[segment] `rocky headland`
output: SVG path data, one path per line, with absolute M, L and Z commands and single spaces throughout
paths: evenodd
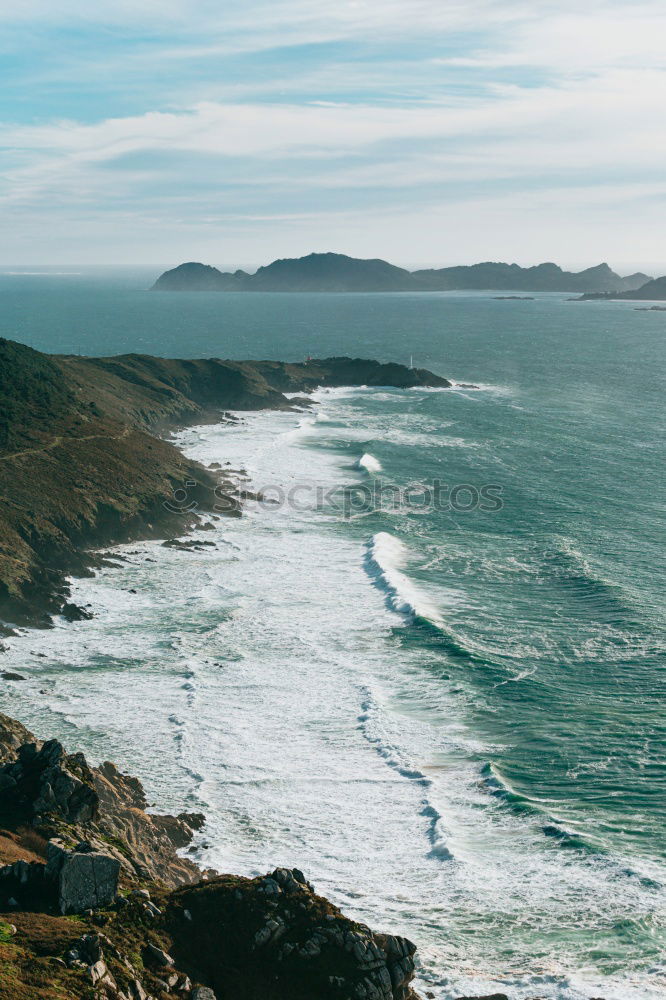
M 17 722 L 0 714 L 0 1000 L 328 1000 L 416 1000 L 410 985 L 414 975 L 414 945 L 402 937 L 374 932 L 347 917 L 316 892 L 300 870 L 281 868 L 254 879 L 202 871 L 178 855 L 205 820 L 198 813 L 175 816 L 148 815 L 142 785 L 107 763 L 91 768 L 81 753 L 69 754 L 55 739 L 42 743 Z
M 49 356 L 12 341 L 0 340 L 0 619 L 19 624 L 49 624 L 51 615 L 64 611 L 76 615 L 78 610 L 67 607 L 67 576 L 86 573 L 100 563 L 99 548 L 117 542 L 149 537 L 176 538 L 193 522 L 196 516 L 164 505 L 187 482 L 188 499 L 202 512 L 222 506 L 226 515 L 241 515 L 241 492 L 233 478 L 190 461 L 165 437 L 169 432 L 188 425 L 220 421 L 227 410 L 289 409 L 309 404 L 308 395 L 321 385 L 450 386 L 447 380 L 422 369 L 352 358 L 332 358 L 296 364 L 269 361 L 175 360 L 138 355 L 103 358 Z

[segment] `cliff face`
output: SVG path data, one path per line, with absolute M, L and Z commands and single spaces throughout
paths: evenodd
M 578 272 L 567 272 L 552 262 L 524 268 L 516 264 L 491 262 L 437 269 L 424 269 L 411 272 L 379 259 L 363 260 L 332 252 L 291 259 L 277 260 L 251 274 L 241 271 L 225 273 L 204 264 L 190 262 L 163 273 L 152 287 L 157 291 L 322 292 L 411 292 L 469 290 L 556 291 L 600 292 L 636 289 L 650 278 L 640 273 L 621 278 L 606 263 Z
M 144 791 L 137 780 L 120 774 L 111 763 L 92 769 L 81 754 L 67 754 L 57 741 L 41 743 L 16 722 L 0 714 L 0 877 L 0 1000 L 165 1000 L 174 996 L 192 1000 L 417 1000 L 410 987 L 414 972 L 414 946 L 404 938 L 372 932 L 317 895 L 300 870 L 279 869 L 256 879 L 202 872 L 176 855 L 176 848 L 187 844 L 204 817 L 146 815 Z M 77 914 L 74 921 L 60 914 Z

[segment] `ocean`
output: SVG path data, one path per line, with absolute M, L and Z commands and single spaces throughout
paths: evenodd
M 177 437 L 188 456 L 244 471 L 250 489 L 267 491 L 264 504 L 248 501 L 244 518 L 215 520 L 194 537 L 216 544 L 188 553 L 148 542 L 118 547 L 124 561 L 72 586 L 75 602 L 93 605 L 94 620 L 23 633 L 10 641 L 1 662 L 29 679 L 4 684 L 0 707 L 44 736 L 57 736 L 95 762 L 108 759 L 141 778 L 158 810 L 204 810 L 209 821 L 192 848 L 202 864 L 251 876 L 279 865 L 296 866 L 350 915 L 419 944 L 419 987 L 440 1000 L 499 991 L 512 998 L 653 1000 L 664 995 L 666 799 L 664 469 L 666 313 L 637 312 L 631 302 L 571 302 L 562 294 L 536 294 L 533 301 L 498 301 L 493 293 L 393 294 L 149 294 L 156 271 L 30 268 L 34 273 L 0 273 L 0 334 L 46 351 L 105 355 L 132 351 L 178 357 L 269 358 L 287 360 L 346 354 L 426 367 L 455 381 L 452 390 L 343 389 L 318 391 L 310 411 L 240 414 L 241 423 L 189 428 Z

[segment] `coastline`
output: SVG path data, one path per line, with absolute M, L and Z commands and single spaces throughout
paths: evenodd
M 308 421 L 307 414 L 280 414 L 274 415 L 267 413 L 250 417 L 250 424 L 244 433 L 242 426 L 236 425 L 226 425 L 224 429 L 219 427 L 220 434 L 216 437 L 211 434 L 212 429 L 210 425 L 205 428 L 195 428 L 180 437 L 188 437 L 193 441 L 200 439 L 200 448 L 206 447 L 220 455 L 221 442 L 229 432 L 238 438 L 233 457 L 237 459 L 241 453 L 248 454 L 242 450 L 245 446 L 242 439 L 257 442 L 257 425 L 272 425 L 275 421 L 282 429 L 280 433 L 294 434 L 291 429 L 297 422 Z M 188 686 L 193 685 L 199 686 L 205 681 L 205 687 L 201 688 L 200 697 L 192 709 L 201 711 L 202 703 L 201 699 L 206 691 L 208 697 L 212 697 L 212 690 L 209 686 L 210 678 L 216 674 L 215 670 L 210 669 L 205 677 L 200 667 L 190 666 L 195 649 L 189 640 L 182 648 L 183 664 L 182 679 L 178 686 L 183 682 Z M 266 536 L 258 532 L 256 523 L 249 519 L 244 522 L 242 519 L 231 524 L 232 533 L 229 537 L 229 541 L 237 540 L 238 532 L 242 530 L 246 531 L 247 535 L 256 538 L 257 551 L 261 551 L 264 564 L 268 564 L 269 569 L 267 580 L 271 577 L 270 566 L 276 564 L 273 551 L 265 548 Z M 243 757 L 242 744 L 238 739 L 239 730 L 234 723 L 236 716 L 236 708 L 233 703 L 229 703 L 223 698 L 218 702 L 225 705 L 224 721 L 222 732 L 227 730 L 224 743 L 221 750 L 226 751 L 232 750 L 234 757 Z M 314 877 L 317 885 L 321 880 L 321 873 L 317 871 L 325 866 L 314 864 L 312 858 L 306 858 L 302 851 L 292 852 L 286 856 L 278 850 L 273 852 L 276 861 L 281 864 L 288 859 L 290 863 L 298 864 L 302 857 L 306 860 L 301 866 L 307 875 Z M 392 909 L 378 899 L 375 903 L 366 896 L 365 905 L 370 904 L 373 912 L 372 919 L 368 916 L 362 921 L 373 926 L 401 926 L 393 914 L 389 919 L 381 916 L 382 911 L 386 914 L 393 913 Z M 336 885 L 345 890 L 349 890 L 349 902 L 343 906 L 343 910 L 351 909 L 353 916 L 358 904 L 354 900 L 355 890 L 362 887 L 363 883 L 359 878 L 355 881 L 348 876 L 341 880 L 339 875 Z M 173 558 L 184 564 L 183 569 L 193 560 L 199 565 L 193 570 L 199 577 L 201 569 L 210 564 L 212 550 L 208 550 L 210 554 L 201 554 L 202 563 L 199 563 L 199 556 L 173 552 Z M 146 675 L 147 686 L 140 686 L 136 688 L 136 696 L 140 700 L 142 696 L 141 692 L 150 693 L 151 698 L 156 706 L 160 703 L 160 692 L 152 689 L 157 677 L 156 673 L 150 673 Z M 493 988 L 480 988 L 475 989 L 460 990 L 455 991 L 451 990 L 443 992 L 439 988 L 434 996 L 458 997 L 462 995 L 467 996 L 481 994 L 485 996 L 493 993 Z M 363 728 L 370 727 L 368 731 L 373 740 L 382 735 L 381 729 L 377 730 L 377 723 L 381 723 L 381 717 L 377 717 L 377 706 L 368 705 L 365 710 L 370 712 L 370 718 Z M 248 674 L 242 662 L 231 664 L 231 671 L 237 675 L 236 679 L 238 684 L 252 692 L 252 684 L 246 683 L 252 679 Z M 514 992 L 510 989 L 506 992 L 512 997 L 530 997 L 539 995 L 539 990 L 535 983 L 530 991 Z M 309 462 L 318 454 L 308 449 L 299 448 L 299 463 L 305 461 Z M 221 866 L 223 871 L 240 871 L 247 875 L 246 866 L 236 863 Z M 325 703 L 330 700 L 336 700 L 332 689 L 330 693 L 320 689 L 317 694 L 317 698 L 323 698 Z M 242 634 L 244 623 L 242 619 L 230 621 L 230 629 L 236 634 L 240 628 Z M 275 699 L 275 691 L 268 676 L 267 678 L 268 684 L 265 696 L 271 701 Z M 90 623 L 82 623 L 74 628 L 78 635 L 79 643 Z M 290 469 L 284 467 L 284 456 L 280 453 L 275 453 L 275 460 L 287 475 Z M 115 570 L 110 571 L 111 577 L 116 576 L 119 572 L 124 582 L 128 571 L 122 567 Z M 135 597 L 125 597 L 125 606 L 127 613 L 137 598 Z M 258 707 L 250 702 L 248 720 L 256 716 Z M 388 795 L 390 786 L 381 785 L 377 787 L 383 797 Z M 273 618 L 274 607 L 270 601 L 265 611 L 268 617 Z M 105 698 L 111 698 L 113 687 L 110 687 L 100 703 L 102 707 L 106 704 Z M 203 830 L 204 843 L 215 839 L 215 835 L 211 838 L 212 830 L 207 834 Z M 406 782 L 405 788 L 419 789 L 418 782 Z M 167 663 L 162 663 L 159 668 L 160 677 L 164 676 Z M 360 840 L 359 845 L 363 851 L 363 837 L 357 838 L 357 834 L 354 830 L 354 841 Z M 317 560 L 320 554 L 315 550 L 310 549 L 310 556 Z M 177 614 L 171 628 L 178 628 L 180 619 Z M 250 821 L 259 819 L 258 814 L 254 815 L 252 811 L 248 811 Z M 400 864 L 398 854 L 394 859 L 399 868 L 392 877 L 397 878 Z M 266 867 L 261 859 L 256 867 L 262 872 Z M 421 994 L 425 995 L 432 990 L 426 985 L 425 989 L 421 987 Z M 294 534 L 294 544 L 300 547 L 298 534 Z M 202 717 L 197 720 L 197 725 L 202 726 L 206 720 Z M 409 934 L 416 942 L 420 943 L 419 937 L 415 934 Z M 212 534 L 203 534 L 199 537 L 208 538 L 216 537 Z M 53 633 L 44 635 L 44 641 L 48 642 Z M 160 757 L 160 769 L 162 766 L 162 762 L 166 763 L 163 753 Z M 386 766 L 379 755 L 378 762 L 382 768 Z M 229 760 L 229 754 L 222 753 L 222 760 Z M 302 445 L 306 439 L 299 435 L 297 439 Z M 336 902 L 340 903 L 339 893 L 336 892 L 334 898 Z M 72 673 L 73 679 L 81 675 L 79 666 L 78 673 Z M 188 577 L 184 576 L 183 581 L 184 585 L 188 587 Z M 217 610 L 216 617 L 220 618 L 220 610 L 216 600 Z M 87 581 L 83 581 L 81 585 L 87 589 L 89 585 Z M 311 472 L 316 476 L 318 472 L 318 465 Z M 267 721 L 259 711 L 259 717 L 263 719 L 263 726 Z M 225 535 L 229 534 L 224 528 L 224 523 L 219 530 L 224 531 Z M 373 592 L 367 583 L 362 585 L 368 588 L 369 593 Z M 248 842 L 248 851 L 252 851 L 252 843 Z M 188 677 L 188 672 L 194 670 L 193 676 Z M 157 543 L 150 543 L 150 547 L 154 549 Z M 346 599 L 354 599 L 349 592 Z M 157 720 L 153 712 L 153 726 Z M 129 581 L 122 583 L 125 587 L 129 585 Z M 232 772 L 228 777 L 233 780 L 234 776 Z M 167 668 L 166 674 L 167 680 L 170 673 Z M 186 808 L 198 808 L 195 804 Z M 248 608 L 249 613 L 254 617 L 254 613 Z M 81 721 L 85 726 L 85 718 L 82 717 Z M 331 460 L 327 458 L 325 463 L 329 464 Z M 296 830 L 296 840 L 300 839 Z M 288 799 L 284 806 L 289 807 Z M 269 592 L 263 594 L 263 597 L 268 596 Z M 258 598 L 262 597 L 261 593 L 257 593 Z M 191 693 L 187 692 L 186 697 L 190 697 Z M 109 577 L 109 572 L 102 575 Z M 203 767 L 203 760 L 198 765 Z M 359 874 L 364 873 L 360 867 Z M 164 550 L 166 555 L 170 550 Z M 340 823 L 340 817 L 335 822 Z M 324 895 L 330 895 L 327 890 Z M 290 617 L 289 621 L 293 622 L 293 618 Z M 380 777 L 379 770 L 376 778 Z M 307 426 L 303 429 L 307 433 Z M 217 863 L 214 867 L 221 867 Z M 588 994 L 579 994 L 586 997 Z M 232 580 L 229 585 L 233 587 Z M 171 585 L 167 580 L 167 586 Z M 202 770 L 200 774 L 206 774 Z M 167 781 L 169 779 L 167 770 Z M 494 986 L 496 992 L 498 987 Z M 380 751 L 383 746 L 379 746 Z M 236 461 L 236 465 L 240 464 Z M 113 652 L 112 648 L 109 652 Z
M 159 976 L 158 943 L 175 951 L 166 968 L 183 967 L 169 978 L 186 995 L 199 996 L 191 982 L 210 982 L 219 990 L 234 974 L 214 943 L 214 954 L 200 947 L 201 919 L 207 920 L 212 904 L 219 920 L 242 894 L 251 926 L 238 932 L 238 913 L 233 914 L 237 952 L 245 950 L 249 964 L 242 975 L 242 997 L 311 998 L 313 988 L 318 996 L 380 997 L 392 1000 L 415 998 L 409 984 L 414 975 L 413 945 L 401 938 L 373 934 L 367 927 L 346 920 L 338 910 L 316 895 L 298 870 L 278 869 L 269 877 L 251 880 L 202 872 L 179 854 L 205 820 L 199 813 L 181 813 L 175 817 L 145 814 L 147 802 L 140 782 L 121 774 L 112 763 L 91 770 L 80 752 L 70 757 L 58 742 L 39 743 L 21 724 L 2 716 L 4 770 L 0 780 L 0 821 L 3 827 L 0 886 L 6 909 L 0 920 L 0 953 L 4 949 L 2 934 L 16 935 L 8 956 L 18 983 L 40 962 L 39 943 L 33 939 L 33 913 L 54 914 L 47 919 L 58 922 L 57 876 L 49 874 L 54 851 L 75 869 L 84 841 L 92 864 L 118 867 L 121 898 L 115 893 L 88 909 L 89 930 L 64 958 L 59 945 L 48 954 L 49 972 L 43 971 L 40 989 L 65 977 L 71 996 L 87 995 L 88 983 L 108 997 L 144 997 L 143 980 L 151 990 L 171 989 Z M 78 523 L 70 533 L 67 554 L 46 547 L 43 576 L 34 578 L 18 600 L 4 600 L 5 614 L 18 625 L 45 625 L 51 612 L 75 608 L 74 618 L 90 619 L 86 610 L 62 603 L 70 595 L 64 574 L 89 575 L 91 565 L 103 566 L 109 554 L 82 552 L 83 547 L 139 538 L 180 535 L 200 522 L 199 511 L 211 511 L 210 492 L 219 499 L 219 479 L 202 466 L 184 461 L 179 451 L 151 436 L 150 450 L 181 457 L 177 468 L 188 480 L 196 470 L 196 510 L 162 518 L 154 502 L 124 517 L 90 518 L 86 530 Z M 48 453 L 49 462 L 68 446 L 64 440 L 41 440 L 5 455 L 5 469 Z M 183 906 L 199 929 L 182 948 L 174 925 L 173 909 L 182 914 Z M 116 428 L 113 434 L 95 434 L 95 442 L 123 441 L 133 447 L 136 434 L 145 442 L 149 436 L 141 430 Z M 130 931 L 134 948 L 148 956 L 140 967 L 122 952 L 114 930 L 121 931 L 125 949 Z M 275 902 L 275 894 L 302 898 L 298 906 L 308 915 L 293 922 L 291 910 Z M 186 898 L 168 891 L 168 886 L 194 882 L 202 874 L 204 878 Z M 240 502 L 227 491 L 235 485 L 225 479 L 223 497 L 239 515 Z M 180 425 L 196 422 L 214 413 L 199 406 Z M 173 464 L 159 485 L 180 486 Z M 275 958 L 284 964 L 278 987 L 267 985 L 275 978 Z M 294 387 L 281 366 L 275 366 L 284 389 Z M 75 434 L 69 449 L 94 436 Z M 294 403 L 282 395 L 279 408 L 291 409 Z M 178 426 L 171 413 L 166 421 L 172 430 Z M 23 997 L 32 997 L 27 979 Z M 70 974 L 80 972 L 78 986 Z M 94 925 L 106 928 L 101 937 Z M 280 933 L 273 933 L 276 917 Z M 277 943 L 286 934 L 290 941 Z
M 80 624 L 82 625 L 76 627 L 76 631 L 79 632 L 85 630 L 88 626 L 84 623 Z M 308 870 L 307 874 L 315 874 L 316 876 L 316 871 L 313 869 L 311 864 L 308 864 Z M 284 416 L 286 420 L 291 421 L 293 418 L 289 415 L 285 413 Z M 265 419 L 270 421 L 272 419 L 271 415 L 267 413 L 265 416 Z M 185 555 L 184 559 L 186 563 L 190 561 L 190 556 Z M 459 995 L 457 993 L 445 994 L 449 996 Z M 266 552 L 266 558 L 270 561 L 270 555 Z M 48 642 L 48 637 L 46 634 L 43 638 Z M 249 528 L 251 528 L 251 525 L 248 521 L 247 526 Z M 373 919 L 372 923 L 373 927 L 376 923 Z M 534 989 L 534 993 L 538 993 L 538 989 Z M 197 556 L 193 556 L 192 559 L 197 559 Z M 236 529 L 236 525 L 234 525 L 234 533 Z M 237 868 L 233 868 L 230 870 L 238 870 Z M 240 463 L 236 462 L 234 464 L 238 465 Z M 132 599 L 130 599 L 130 604 L 132 603 Z M 211 425 L 208 425 L 209 430 Z M 305 420 L 309 419 L 304 417 Z M 226 867 L 225 870 L 229 870 Z M 480 989 L 479 992 L 483 992 Z M 531 992 L 529 995 L 532 996 Z M 201 537 L 206 537 L 205 535 Z M 417 940 L 419 938 L 414 938 Z M 254 418 L 251 419 L 254 421 Z M 240 522 L 237 523 L 240 525 Z M 174 553 L 175 556 L 177 553 Z M 263 417 L 260 419 L 264 419 Z M 219 447 L 218 450 L 219 453 Z M 381 922 L 384 923 L 384 921 Z M 278 418 L 281 419 L 283 418 Z M 255 532 L 250 532 L 253 533 Z M 522 998 L 522 993 L 521 996 Z
M 138 355 L 103 358 L 50 356 L 0 338 L 0 356 L 4 377 L 0 399 L 0 408 L 5 415 L 0 440 L 0 615 L 7 623 L 47 625 L 67 601 L 66 576 L 88 572 L 95 561 L 85 550 L 143 537 L 175 537 L 188 523 L 188 511 L 180 509 L 175 514 L 169 502 L 185 485 L 198 510 L 212 511 L 221 500 L 227 513 L 239 515 L 241 507 L 221 475 L 187 460 L 163 435 L 193 424 L 217 420 L 228 410 L 290 410 L 319 385 L 374 384 L 449 386 L 449 381 L 428 371 L 361 359 L 335 358 L 296 364 L 256 361 L 174 360 Z

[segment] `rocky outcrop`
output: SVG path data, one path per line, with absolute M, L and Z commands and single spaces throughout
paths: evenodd
M 31 741 L 23 744 L 16 750 L 16 759 L 5 764 L 0 770 L 0 818 L 9 814 L 34 822 L 38 822 L 52 816 L 74 825 L 89 824 L 98 817 L 98 797 L 93 787 L 93 775 L 82 754 L 66 755 L 62 746 L 57 740 L 51 740 L 41 745 Z
M 40 860 L 19 860 L 0 868 L 0 953 L 3 935 L 15 934 L 18 946 L 0 956 L 22 1000 L 40 1000 L 44 996 L 72 1000 L 163 1000 L 172 995 L 184 1000 L 394 1000 L 416 1000 L 412 988 L 415 946 L 402 937 L 377 933 L 347 917 L 316 892 L 300 870 L 279 868 L 256 880 L 217 874 L 208 877 L 176 856 L 175 845 L 186 843 L 204 818 L 195 813 L 163 818 L 146 815 L 144 787 L 109 763 L 92 769 L 81 754 L 67 754 L 56 740 L 41 743 L 19 725 L 0 716 L 0 749 L 8 759 L 0 770 L 0 826 L 4 835 L 37 846 L 40 837 L 50 836 Z M 75 923 L 59 916 L 77 914 Z
M 104 763 L 98 768 L 91 768 L 82 754 L 68 755 L 58 741 L 39 742 L 23 727 L 4 716 L 0 716 L 0 754 L 6 761 L 0 768 L 0 825 L 29 824 L 49 837 L 56 835 L 66 826 L 72 843 L 87 842 L 94 853 L 112 856 L 129 877 L 148 878 L 172 887 L 200 878 L 202 873 L 193 863 L 179 857 L 177 850 L 188 845 L 205 820 L 201 814 L 182 814 L 175 817 L 148 814 L 145 793 L 139 780 L 124 775 L 111 763 Z M 90 866 L 85 858 L 79 857 L 69 870 L 83 872 Z
M 146 813 L 147 801 L 143 787 L 138 779 L 123 774 L 110 761 L 93 770 L 93 781 L 100 803 L 100 826 L 107 835 L 122 843 L 136 873 L 141 877 L 151 879 L 169 886 L 177 885 L 199 879 L 202 872 L 193 863 L 175 853 L 190 844 L 195 832 L 203 826 L 205 818 L 202 814 L 183 813 L 176 817 Z
M 19 722 L 0 712 L 0 764 L 15 761 L 19 747 L 23 744 L 38 742 L 29 730 Z
M 62 841 L 52 840 L 48 843 L 45 877 L 57 883 L 58 909 L 63 915 L 81 913 L 91 909 L 98 909 L 112 904 L 116 898 L 121 866 L 118 859 L 95 849 L 89 842 L 82 842 L 72 850 L 67 850 Z
M 617 284 L 613 285 L 613 290 L 605 291 L 589 291 L 581 297 L 581 300 L 591 300 L 596 299 L 642 301 L 659 301 L 666 300 L 666 276 L 651 280 L 647 280 L 638 287 L 627 289 Z
M 413 978 L 415 946 L 404 938 L 374 933 L 367 927 L 350 920 L 324 898 L 317 896 L 301 871 L 281 868 L 253 881 L 225 875 L 195 886 L 176 890 L 170 897 L 166 916 L 168 929 L 173 938 L 173 958 L 185 968 L 196 969 L 217 993 L 234 996 L 244 982 L 253 1000 L 283 997 L 298 1000 L 409 1000 L 415 996 L 409 986 Z

